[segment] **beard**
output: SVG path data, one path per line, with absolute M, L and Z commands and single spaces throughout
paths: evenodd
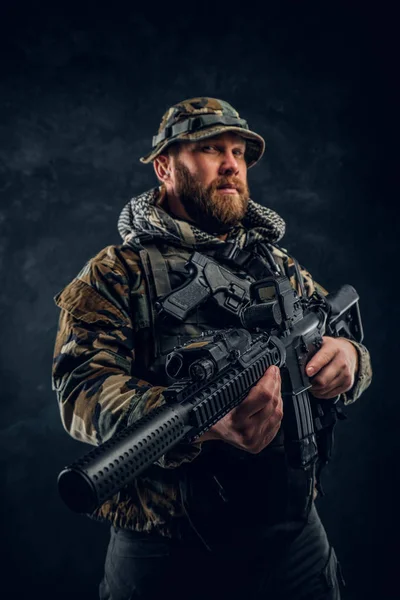
M 193 220 L 198 227 L 209 233 L 218 234 L 225 233 L 237 225 L 242 220 L 246 213 L 249 200 L 249 187 L 235 176 L 217 178 L 208 186 L 203 186 L 184 164 L 176 159 L 176 192 L 189 217 Z M 237 189 L 237 194 L 226 194 L 220 187 L 225 185 L 231 185 Z

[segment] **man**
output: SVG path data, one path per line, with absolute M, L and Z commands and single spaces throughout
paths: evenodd
M 55 299 L 61 310 L 53 370 L 54 387 L 57 392 L 64 427 L 75 438 L 96 446 L 163 403 L 163 391 L 168 384 L 165 372 L 165 359 L 170 350 L 205 331 L 241 325 L 208 298 L 181 322 L 156 310 L 158 300 L 190 279 L 186 264 L 194 250 L 218 259 L 232 241 L 265 269 L 287 275 L 299 294 L 327 293 L 276 244 L 284 235 L 285 223 L 274 211 L 256 204 L 248 197 L 247 170 L 258 162 L 264 151 L 264 139 L 251 130 L 227 102 L 210 98 L 194 98 L 177 104 L 165 113 L 149 154 L 140 160 L 153 164 L 160 186 L 131 200 L 123 210 L 118 224 L 124 245 L 108 247 L 95 256 Z M 339 599 L 338 564 L 314 506 L 315 471 L 291 468 L 284 453 L 282 420 L 284 412 L 279 368 L 270 366 L 243 401 L 192 444 L 178 444 L 150 468 L 93 513 L 92 517 L 112 524 L 104 578 L 100 586 L 101 599 L 156 598 L 162 593 L 177 598 Z M 322 346 L 307 364 L 307 373 L 312 379 L 311 395 L 326 402 L 339 396 L 347 404 L 358 398 L 371 382 L 369 353 L 363 345 L 343 338 L 324 337 Z M 231 271 L 257 280 L 253 270 L 230 264 Z

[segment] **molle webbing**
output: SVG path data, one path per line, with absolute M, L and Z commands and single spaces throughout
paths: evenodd
M 156 303 L 159 297 L 170 292 L 171 288 L 166 261 L 160 251 L 155 244 L 146 244 L 139 252 L 139 254 L 143 268 L 143 272 L 146 282 L 149 295 L 149 304 L 151 315 L 151 324 L 153 343 L 153 347 L 154 359 L 160 355 L 160 344 L 156 329 L 157 318 Z
M 163 256 L 157 246 L 153 244 L 146 246 L 145 251 L 147 251 L 151 267 L 157 299 L 158 298 L 172 291 L 166 262 Z
M 140 247 L 135 249 L 139 252 L 149 296 L 149 305 L 151 317 L 151 328 L 153 340 L 153 350 L 154 358 L 158 358 L 162 352 L 159 336 L 157 330 L 157 315 L 156 304 L 160 298 L 168 294 L 172 291 L 169 272 L 167 263 L 162 253 L 155 243 L 146 243 L 141 243 Z M 228 264 L 243 268 L 252 275 L 255 280 L 267 276 L 266 267 L 274 271 L 277 267 L 283 274 L 289 275 L 287 271 L 287 261 L 279 254 L 268 251 L 268 255 L 264 258 L 257 252 L 250 252 L 236 247 L 232 257 L 233 244 L 229 243 L 219 248 L 217 251 L 207 253 Z M 304 285 L 297 261 L 292 257 L 295 273 L 302 296 L 305 297 Z M 262 254 L 265 255 L 266 250 L 263 243 L 258 243 Z

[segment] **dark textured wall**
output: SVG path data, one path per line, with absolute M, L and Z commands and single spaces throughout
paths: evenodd
M 267 141 L 266 156 L 248 175 L 253 199 L 279 212 L 288 223 L 284 243 L 328 290 L 349 282 L 360 292 L 366 344 L 371 348 L 375 376 L 373 385 L 359 402 L 348 410 L 348 419 L 338 430 L 335 462 L 328 469 L 325 485 L 328 495 L 317 503 L 348 580 L 348 599 L 399 598 L 396 588 L 398 520 L 393 492 L 398 460 L 396 363 L 397 301 L 393 300 L 398 242 L 395 172 L 397 100 L 393 15 L 386 14 L 383 6 L 342 8 L 336 3 L 265 3 L 262 15 L 253 4 L 246 7 L 196 5 L 188 15 L 177 5 L 136 9 L 118 3 L 102 8 L 91 2 L 69 5 L 14 2 L 2 2 L 0 22 L 0 263 L 2 271 L 0 291 L 1 329 L 1 532 L 4 574 L 9 599 L 27 597 L 30 589 L 43 598 L 95 599 L 108 537 L 107 527 L 70 513 L 57 497 L 56 476 L 60 468 L 88 449 L 64 433 L 49 378 L 58 313 L 52 298 L 79 270 L 87 260 L 107 244 L 119 244 L 116 223 L 120 209 L 131 196 L 156 184 L 152 168 L 137 161 L 147 150 L 165 109 L 180 100 L 204 94 L 229 100 Z

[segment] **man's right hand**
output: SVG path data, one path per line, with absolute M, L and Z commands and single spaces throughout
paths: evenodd
M 283 414 L 283 406 L 281 392 L 281 380 L 279 368 L 275 366 L 270 366 L 258 382 L 253 386 L 248 395 L 238 406 L 234 408 L 200 437 L 197 441 L 222 440 L 238 448 L 253 454 L 257 454 L 270 444 L 275 437 L 280 427 Z

